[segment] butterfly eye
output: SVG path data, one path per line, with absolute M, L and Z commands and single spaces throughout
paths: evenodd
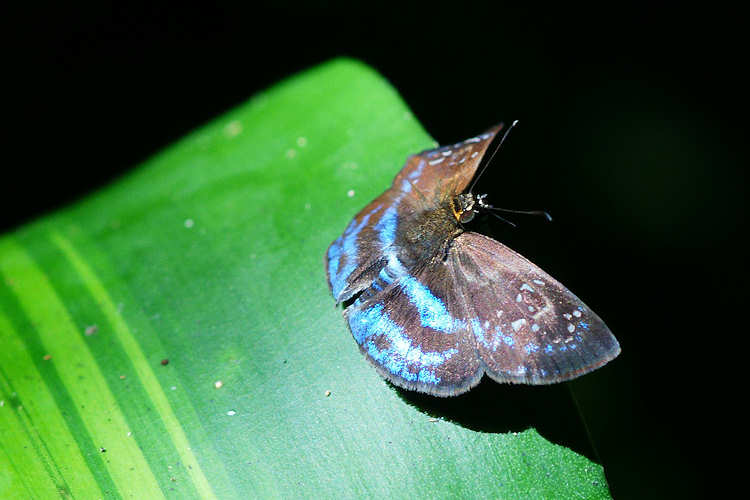
M 462 211 L 459 216 L 459 221 L 462 223 L 467 223 L 471 221 L 474 217 L 476 213 L 473 209 L 469 209 L 471 210 Z

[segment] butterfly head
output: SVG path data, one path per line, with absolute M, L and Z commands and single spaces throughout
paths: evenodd
M 469 192 L 457 195 L 452 201 L 452 208 L 454 216 L 459 223 L 469 223 L 481 209 L 485 209 L 490 207 L 485 202 L 486 194 L 475 195 L 475 194 Z

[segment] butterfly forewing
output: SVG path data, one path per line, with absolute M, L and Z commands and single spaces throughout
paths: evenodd
M 409 192 L 413 194 L 420 193 L 431 199 L 437 199 L 448 193 L 454 196 L 463 191 L 470 183 L 485 153 L 495 137 L 502 128 L 502 124 L 492 128 L 483 134 L 453 145 L 425 151 L 409 157 L 406 164 L 394 179 L 392 189 Z

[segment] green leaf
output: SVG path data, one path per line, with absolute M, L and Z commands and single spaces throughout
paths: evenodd
M 379 75 L 357 62 L 339 59 L 287 80 L 183 139 L 114 184 L 81 202 L 0 239 L 0 497 L 153 498 L 269 497 L 338 498 L 384 497 L 609 498 L 602 467 L 567 448 L 547 441 L 532 428 L 519 433 L 481 431 L 449 418 L 434 419 L 411 396 L 386 384 L 360 355 L 327 288 L 322 257 L 329 243 L 342 232 L 352 215 L 387 187 L 408 154 L 435 145 L 396 93 Z

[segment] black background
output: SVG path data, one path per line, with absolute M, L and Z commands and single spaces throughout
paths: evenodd
M 645 4 L 580 10 L 458 2 L 445 7 L 396 5 L 249 7 L 223 3 L 196 7 L 97 3 L 27 8 L 6 17 L 15 27 L 6 60 L 9 106 L 21 113 L 5 115 L 11 130 L 4 170 L 0 230 L 8 230 L 99 188 L 188 132 L 286 76 L 339 55 L 363 60 L 389 79 L 433 137 L 445 144 L 471 137 L 499 121 L 521 121 L 481 183 L 497 207 L 547 209 L 555 218 L 553 225 L 518 215 L 519 229 L 480 220 L 495 236 L 541 265 L 580 296 L 605 319 L 622 344 L 623 355 L 600 372 L 606 391 L 599 401 L 585 401 L 603 421 L 588 422 L 615 497 L 694 497 L 734 480 L 717 475 L 723 455 L 712 444 L 735 436 L 723 396 L 743 358 L 745 327 L 740 315 L 744 249 L 738 237 L 744 227 L 746 83 L 737 69 L 747 64 L 740 14 L 732 11 L 686 11 L 684 7 Z

